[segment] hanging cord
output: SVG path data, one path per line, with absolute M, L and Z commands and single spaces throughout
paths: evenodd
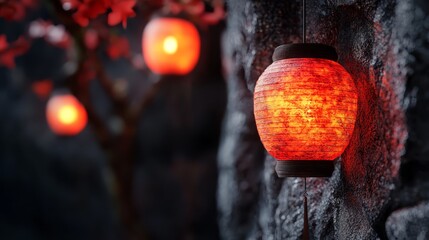
M 302 0 L 302 42 L 305 43 L 306 43 L 306 0 Z
M 303 240 L 308 240 L 309 238 L 309 232 L 308 219 L 307 202 L 307 195 L 306 182 L 306 178 L 304 178 L 304 223 L 302 237 Z
M 309 238 L 309 232 L 308 219 L 307 200 L 307 192 L 306 183 L 306 179 L 304 176 L 304 223 L 302 237 L 303 240 L 308 240 Z M 306 43 L 306 0 L 302 0 L 302 42 L 305 43 Z

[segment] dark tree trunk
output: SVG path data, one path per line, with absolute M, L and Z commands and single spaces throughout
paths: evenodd
M 113 190 L 119 216 L 127 239 L 134 240 L 141 240 L 147 238 L 143 225 L 140 223 L 134 195 L 134 172 L 136 153 L 136 143 L 137 139 L 136 132 L 136 125 L 133 120 L 125 128 L 123 132 L 115 141 L 112 152 L 110 148 L 110 157 L 109 161 L 113 175 L 112 177 L 114 181 L 113 185 L 114 189 Z M 106 152 L 109 152 L 109 149 L 105 149 Z
M 429 85 L 424 79 L 429 73 L 427 25 L 428 3 L 422 0 L 392 1 L 326 1 L 316 0 L 307 2 L 307 41 L 332 45 L 337 49 L 339 61 L 352 76 L 358 89 L 359 98 L 358 118 L 350 144 L 342 156 L 331 178 L 307 178 L 310 239 L 357 239 L 398 238 L 424 236 L 429 237 L 429 226 L 422 224 L 428 221 L 429 211 L 428 145 L 429 139 L 429 98 L 427 93 Z M 226 68 L 228 89 L 228 105 L 219 157 L 219 177 L 218 204 L 220 212 L 220 231 L 224 239 L 300 239 L 303 226 L 303 180 L 299 178 L 279 179 L 274 171 L 275 159 L 265 154 L 256 130 L 253 114 L 253 90 L 258 77 L 271 62 L 271 55 L 275 47 L 281 44 L 301 41 L 301 1 L 255 1 L 235 0 L 228 2 L 228 23 L 224 41 L 224 60 Z

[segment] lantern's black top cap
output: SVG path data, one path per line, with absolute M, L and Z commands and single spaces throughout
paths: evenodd
M 338 56 L 336 52 L 335 48 L 328 45 L 315 43 L 298 43 L 294 44 L 286 44 L 278 46 L 275 50 L 272 57 L 273 61 L 292 58 L 319 58 L 331 60 L 336 61 L 338 60 Z

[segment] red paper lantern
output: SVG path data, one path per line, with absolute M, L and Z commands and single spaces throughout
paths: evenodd
M 320 44 L 290 44 L 277 47 L 273 55 L 273 62 L 258 79 L 254 94 L 254 112 L 258 131 L 263 144 L 267 150 L 274 158 L 278 159 L 276 169 L 279 176 L 293 176 L 304 177 L 331 176 L 333 169 L 333 161 L 342 154 L 348 144 L 354 129 L 357 107 L 357 92 L 353 80 L 350 75 L 341 65 L 336 62 L 337 56 L 335 49 L 329 46 Z
M 49 126 L 53 132 L 59 135 L 65 135 L 70 136 L 75 135 L 81 132 L 85 127 L 87 123 L 87 114 L 85 109 L 82 105 L 73 95 L 69 94 L 62 95 L 55 95 L 50 98 L 47 105 L 46 112 L 47 121 Z
M 162 18 L 156 18 L 150 21 L 145 28 L 142 39 L 142 49 L 144 58 L 147 65 L 152 71 L 158 74 L 165 75 L 163 74 L 183 75 L 187 74 L 193 70 L 198 61 L 200 53 L 200 36 L 195 26 L 191 23 L 183 19 L 170 17 L 166 17 Z

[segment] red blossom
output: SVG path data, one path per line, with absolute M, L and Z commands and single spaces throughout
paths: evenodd
M 32 83 L 31 88 L 34 93 L 38 96 L 43 99 L 45 99 L 49 96 L 52 91 L 53 87 L 53 84 L 51 80 L 47 79 L 43 80 L 42 80 Z
M 85 32 L 84 39 L 85 45 L 87 49 L 93 50 L 97 48 L 99 44 L 99 35 L 97 31 L 93 29 L 89 29 Z
M 88 25 L 90 19 L 93 19 L 106 12 L 108 8 L 109 8 L 111 4 L 110 0 L 84 0 L 80 2 L 73 1 L 67 0 L 63 0 L 63 9 L 66 5 L 66 8 L 68 8 L 72 9 L 77 8 L 77 10 L 73 15 L 74 20 L 80 25 L 84 27 Z
M 19 21 L 24 19 L 25 15 L 25 8 L 27 8 L 34 7 L 36 4 L 36 0 L 10 0 L 2 1 L 0 0 L 0 18 L 3 18 L 9 21 Z
M 111 59 L 115 60 L 121 57 L 128 57 L 130 53 L 130 46 L 127 38 L 118 36 L 111 36 L 107 47 L 106 50 L 107 54 Z
M 37 6 L 38 0 L 20 0 L 20 1 L 25 7 L 29 8 L 33 8 Z
M 75 13 L 73 15 L 73 19 L 80 25 L 84 27 L 88 25 L 90 20 L 95 18 L 105 13 L 110 7 L 111 11 L 108 15 L 108 24 L 112 26 L 122 22 L 123 27 L 125 28 L 127 24 L 127 19 L 130 17 L 134 17 L 135 15 L 133 8 L 136 4 L 136 0 L 62 0 L 62 5 L 64 10 L 75 10 Z
M 5 19 L 9 21 L 18 21 L 22 20 L 25 16 L 25 6 L 16 1 L 6 1 L 8 2 L 0 3 L 0 17 Z
M 0 35 L 0 65 L 7 66 L 5 67 L 11 68 L 15 67 L 15 58 L 20 55 L 24 54 L 29 48 L 29 42 L 22 37 L 19 38 L 14 42 L 10 44 L 8 43 L 5 35 Z
M 126 28 L 127 24 L 127 18 L 136 16 L 134 11 L 133 8 L 135 6 L 136 2 L 135 0 L 110 0 L 112 1 L 112 3 L 111 7 L 112 11 L 108 16 L 108 24 L 112 26 L 122 22 L 123 27 Z
M 211 3 L 213 10 L 212 12 L 205 12 L 205 5 L 203 0 L 165 0 L 165 10 L 174 14 L 177 14 L 181 12 L 185 12 L 194 18 L 194 19 L 199 18 L 201 23 L 204 25 L 212 25 L 216 24 L 220 21 L 225 17 L 224 4 L 223 0 L 212 0 Z
M 111 3 L 111 1 L 109 0 L 83 0 L 83 5 L 86 5 L 89 9 L 88 14 L 89 18 L 95 18 L 104 13 L 107 11 L 108 7 L 110 7 Z
M 216 24 L 225 17 L 225 12 L 223 6 L 216 6 L 215 8 L 214 6 L 214 11 L 210 13 L 204 13 L 201 17 L 202 21 L 208 24 L 212 25 Z
M 84 27 L 88 25 L 89 23 L 89 18 L 87 12 L 89 11 L 87 7 L 85 5 L 81 5 L 78 9 L 79 9 L 74 15 L 73 13 L 73 18 L 75 22 L 79 24 L 80 26 Z
M 201 1 L 191 1 L 186 5 L 184 5 L 185 11 L 192 15 L 199 15 L 203 13 L 205 9 L 204 3 Z

